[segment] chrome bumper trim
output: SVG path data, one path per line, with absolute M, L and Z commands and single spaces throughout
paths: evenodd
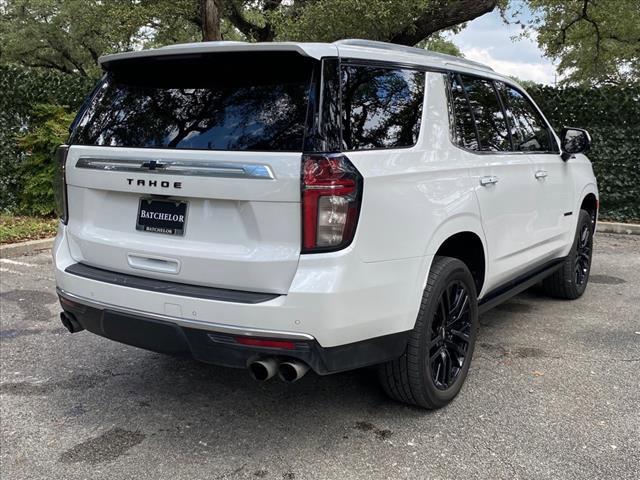
M 58 295 L 70 301 L 101 310 L 109 310 L 140 317 L 150 318 L 174 324 L 182 327 L 198 329 L 227 334 L 245 336 L 257 337 L 278 338 L 296 340 L 315 341 L 314 337 L 310 335 L 302 333 L 252 328 L 213 323 L 197 320 L 186 319 L 142 311 L 100 302 L 75 295 L 60 288 L 56 288 Z

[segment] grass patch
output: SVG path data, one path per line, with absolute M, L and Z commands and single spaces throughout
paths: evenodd
M 57 229 L 58 221 L 56 218 L 43 218 L 22 216 L 0 215 L 0 244 L 5 244 L 51 237 L 55 235 Z

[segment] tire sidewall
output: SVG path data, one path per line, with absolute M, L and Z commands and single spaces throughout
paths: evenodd
M 438 276 L 429 295 L 426 308 L 423 312 L 422 327 L 420 334 L 419 349 L 420 368 L 423 379 L 423 394 L 435 404 L 442 406 L 448 403 L 458 394 L 467 376 L 473 353 L 479 324 L 478 317 L 477 297 L 475 283 L 471 274 L 465 264 L 458 260 L 451 262 Z M 430 341 L 430 334 L 439 300 L 444 290 L 451 282 L 456 280 L 461 281 L 467 290 L 470 298 L 470 305 L 471 327 L 469 345 L 465 362 L 454 383 L 447 390 L 441 390 L 436 387 L 432 379 L 428 345 Z

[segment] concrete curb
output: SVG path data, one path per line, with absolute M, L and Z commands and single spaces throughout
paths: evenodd
M 0 258 L 11 258 L 33 253 L 44 250 L 50 250 L 53 245 L 54 237 L 45 239 L 35 240 L 3 245 L 0 245 Z
M 597 232 L 602 233 L 630 234 L 636 235 L 640 235 L 640 224 L 632 224 L 609 222 L 597 222 Z

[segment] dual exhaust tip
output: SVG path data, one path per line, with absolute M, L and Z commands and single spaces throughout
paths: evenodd
M 255 360 L 249 363 L 248 368 L 253 378 L 258 381 L 265 381 L 271 378 L 277 374 L 280 379 L 287 383 L 292 383 L 303 377 L 309 371 L 309 366 L 302 362 L 294 359 L 279 362 L 273 358 L 264 358 L 266 359 Z

